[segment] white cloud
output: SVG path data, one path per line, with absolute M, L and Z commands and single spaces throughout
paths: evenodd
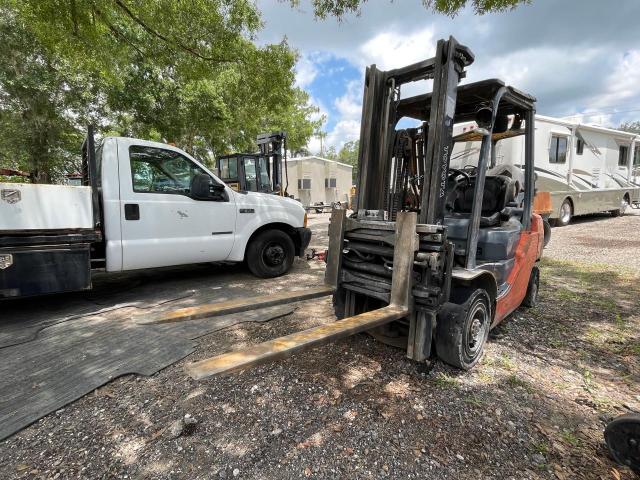
M 295 68 L 296 74 L 296 85 L 301 88 L 305 89 L 312 83 L 318 74 L 318 70 L 315 63 L 306 55 L 301 55 L 299 58 Z
M 358 49 L 358 53 L 352 60 L 362 68 L 370 64 L 376 64 L 379 69 L 386 70 L 402 67 L 425 59 L 434 56 L 437 39 L 434 32 L 434 27 L 430 27 L 408 33 L 392 30 L 382 32 L 374 36 L 362 44 Z

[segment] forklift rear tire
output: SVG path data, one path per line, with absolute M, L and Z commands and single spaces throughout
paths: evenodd
M 538 301 L 539 281 L 539 275 L 540 277 L 539 268 L 535 265 L 532 269 L 530 277 L 526 294 L 521 304 L 521 305 L 525 307 L 532 308 L 536 306 Z
M 260 278 L 272 278 L 280 276 L 288 272 L 293 263 L 295 252 L 294 244 L 291 238 L 285 232 L 275 229 L 270 229 L 259 233 L 250 243 L 247 248 L 246 259 L 249 270 L 256 276 Z
M 488 335 L 492 319 L 490 297 L 484 289 L 457 288 L 455 298 L 467 298 L 462 304 L 447 303 L 441 309 L 438 315 L 435 344 L 438 357 L 448 364 L 463 370 L 470 370 L 481 358 Z

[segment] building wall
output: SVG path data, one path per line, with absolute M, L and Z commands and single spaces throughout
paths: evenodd
M 289 194 L 293 194 L 296 199 L 300 199 L 301 203 L 305 206 L 321 203 L 330 204 L 337 201 L 348 202 L 350 190 L 352 185 L 352 166 L 313 156 L 288 160 L 289 186 L 287 190 Z M 310 179 L 310 189 L 298 189 L 298 180 Z M 336 188 L 325 188 L 325 182 L 326 178 L 336 178 Z

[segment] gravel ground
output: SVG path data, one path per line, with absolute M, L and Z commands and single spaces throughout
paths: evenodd
M 623 267 L 627 273 L 640 272 L 640 237 L 638 233 L 640 226 L 640 210 L 628 208 L 624 216 L 613 218 L 608 214 L 602 214 L 578 217 L 574 218 L 571 224 L 565 227 L 553 228 L 550 242 L 545 251 L 545 257 L 607 267 L 612 265 L 618 267 Z
M 202 339 L 197 353 L 151 377 L 125 376 L 42 420 L 0 444 L 0 478 L 261 478 L 472 478 L 632 478 L 630 472 L 611 463 L 602 444 L 602 430 L 607 420 L 621 412 L 640 409 L 640 288 L 637 281 L 638 247 L 620 247 L 622 241 L 631 241 L 640 224 L 638 215 L 616 219 L 584 219 L 571 226 L 555 229 L 543 263 L 540 302 L 535 309 L 519 310 L 493 332 L 482 362 L 470 372 L 459 372 L 437 361 L 425 366 L 406 360 L 402 351 L 381 344 L 362 334 L 239 374 L 196 382 L 185 375 L 185 363 L 333 320 L 330 298 L 304 302 L 293 315 L 265 324 L 245 324 Z M 252 289 L 259 293 L 321 284 L 323 263 L 297 261 L 291 274 L 276 281 L 258 282 L 239 267 L 233 267 L 231 286 Z M 311 217 L 315 245 L 326 244 L 327 214 Z M 205 289 L 208 279 L 200 274 L 199 280 Z M 146 275 L 145 282 L 153 284 L 153 275 Z

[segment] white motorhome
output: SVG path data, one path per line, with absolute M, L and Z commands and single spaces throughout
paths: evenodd
M 608 211 L 615 215 L 622 214 L 629 205 L 640 201 L 640 187 L 634 174 L 640 165 L 640 136 L 632 133 L 544 116 L 536 114 L 535 155 L 536 187 L 538 191 L 547 191 L 551 193 L 553 211 L 550 217 L 558 225 L 567 225 L 573 216 Z M 502 166 L 519 166 L 523 164 L 524 140 L 522 135 L 506 135 L 494 144 L 492 167 L 498 169 Z M 468 154 L 479 148 L 479 142 L 457 142 L 450 166 L 456 168 L 464 167 Z M 476 125 L 466 125 L 462 132 L 472 130 Z

